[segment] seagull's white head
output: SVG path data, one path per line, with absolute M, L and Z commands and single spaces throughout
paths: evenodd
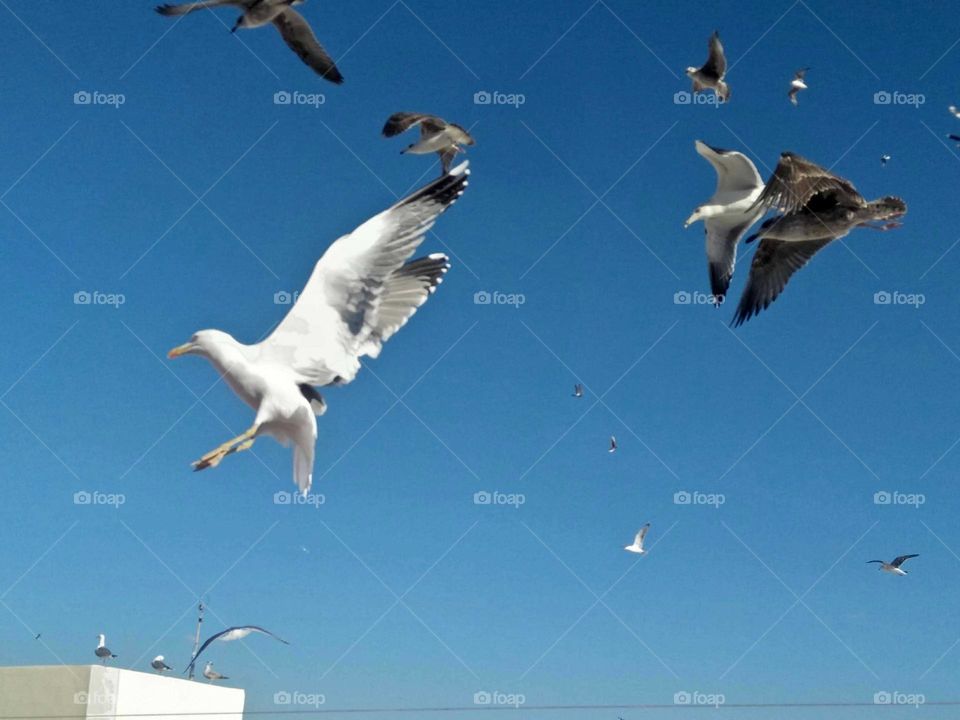
M 102 647 L 105 643 L 105 635 L 100 633 L 97 637 L 98 643 L 98 647 Z
M 164 657 L 163 655 L 159 655 L 154 658 L 153 662 L 162 662 L 164 661 Z
M 209 329 L 196 332 L 188 342 L 174 348 L 168 352 L 168 358 L 172 359 L 189 354 L 199 355 L 208 359 L 215 359 L 221 357 L 228 349 L 237 347 L 239 343 L 228 333 L 218 330 Z
M 699 70 L 699 68 L 693 67 L 688 67 L 685 72 L 688 76 L 693 77 Z

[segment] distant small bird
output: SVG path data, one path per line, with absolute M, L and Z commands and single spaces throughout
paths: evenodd
M 907 574 L 907 572 L 901 568 L 905 561 L 919 556 L 918 554 L 909 554 L 896 557 L 892 562 L 888 563 L 886 561 L 876 560 L 867 561 L 867 564 L 876 563 L 880 564 L 880 570 L 902 576 Z
M 880 159 L 882 167 L 883 166 L 884 166 L 891 160 L 891 156 L 887 154 L 883 154 Z
M 615 436 L 611 436 L 610 441 L 610 446 L 608 452 L 613 454 L 617 449 L 618 445 Z
M 959 109 L 955 106 L 952 105 L 948 107 L 949 112 L 955 116 L 955 117 L 960 118 L 960 109 Z
M 230 5 L 242 10 L 243 14 L 238 18 L 230 32 L 243 28 L 256 28 L 271 23 L 277 28 L 286 44 L 307 65 L 323 78 L 337 84 L 343 83 L 343 77 L 334 62 L 317 40 L 308 23 L 292 6 L 302 4 L 305 0 L 202 0 L 180 4 L 161 4 L 155 8 L 156 12 L 167 17 L 185 15 L 198 10 Z
M 400 153 L 420 154 L 439 153 L 444 175 L 448 172 L 458 152 L 463 152 L 462 146 L 472 146 L 476 142 L 463 127 L 446 121 L 436 116 L 420 113 L 398 112 L 389 117 L 382 130 L 383 136 L 390 138 L 402 133 L 419 124 L 421 135 L 419 142 L 412 144 Z
M 577 383 L 574 387 L 573 397 L 579 398 L 583 396 L 583 388 L 582 384 Z
M 165 664 L 163 655 L 158 655 L 153 659 L 151 663 L 151 667 L 156 670 L 161 674 L 165 671 L 173 670 L 169 666 Z
M 650 528 L 650 524 L 649 522 L 642 526 L 641 528 L 637 533 L 632 544 L 624 547 L 625 550 L 629 552 L 642 555 L 646 552 L 643 547 L 644 539 Z
M 229 677 L 221 674 L 218 672 L 213 670 L 213 662 L 208 661 L 203 671 L 203 676 L 212 681 L 217 681 L 229 679 Z
M 686 68 L 686 73 L 692 80 L 692 87 L 694 94 L 706 89 L 713 89 L 715 93 L 721 102 L 726 102 L 730 96 L 730 88 L 724 81 L 727 65 L 723 47 L 720 41 L 718 32 L 714 31 L 708 42 L 708 59 L 701 68 L 691 67 Z
M 799 92 L 808 88 L 804 81 L 805 72 L 810 68 L 802 68 L 796 72 L 791 84 L 788 94 L 789 100 L 796 107 L 798 104 L 797 96 Z
M 107 659 L 116 658 L 117 656 L 110 651 L 105 645 L 105 635 L 99 633 L 98 638 L 98 644 L 94 654 L 101 659 L 101 663 L 105 665 Z
M 41 637 L 42 633 L 39 633 L 35 635 L 35 640 L 39 640 Z

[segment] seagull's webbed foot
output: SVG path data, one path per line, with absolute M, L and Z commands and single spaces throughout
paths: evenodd
M 223 458 L 230 454 L 249 449 L 254 444 L 257 427 L 253 426 L 242 434 L 223 444 L 202 456 L 199 460 L 193 463 L 194 472 L 217 466 L 221 462 Z

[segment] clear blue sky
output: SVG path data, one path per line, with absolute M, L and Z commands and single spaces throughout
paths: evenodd
M 0 76 L 0 241 L 5 350 L 0 356 L 0 451 L 6 478 L 0 513 L 0 664 L 91 663 L 96 633 L 104 632 L 121 665 L 142 669 L 157 652 L 181 670 L 189 657 L 197 596 L 208 591 L 208 629 L 257 622 L 291 641 L 289 648 L 259 636 L 209 651 L 218 668 L 247 690 L 248 710 L 273 711 L 276 691 L 324 694 L 327 708 L 470 706 L 477 691 L 522 692 L 528 705 L 671 703 L 676 692 L 722 693 L 728 703 L 871 700 L 877 691 L 921 693 L 929 700 L 955 700 L 960 657 L 960 530 L 958 514 L 960 332 L 956 293 L 959 156 L 943 136 L 960 128 L 945 108 L 960 101 L 956 8 L 949 3 L 849 2 L 712 3 L 375 1 L 355 3 L 309 2 L 301 7 L 347 78 L 340 88 L 314 77 L 268 28 L 229 36 L 233 10 L 172 21 L 153 14 L 150 3 L 96 4 L 3 0 L 4 71 Z M 188 463 L 249 425 L 252 415 L 199 359 L 168 362 L 164 353 L 202 327 L 218 327 L 252 343 L 283 317 L 274 293 L 299 289 L 326 245 L 435 172 L 432 158 L 399 156 L 408 139 L 383 140 L 381 123 L 397 109 L 432 112 L 474 129 L 471 186 L 422 247 L 456 255 L 442 288 L 348 387 L 326 391 L 329 411 L 320 421 L 314 490 L 326 498 L 322 508 L 274 505 L 274 492 L 292 490 L 289 452 L 266 439 L 212 471 L 194 475 Z M 675 305 L 674 293 L 708 291 L 701 227 L 681 223 L 714 190 L 714 172 L 692 149 L 697 139 L 748 153 L 765 176 L 787 148 L 835 169 L 870 197 L 896 193 L 910 204 L 903 228 L 889 234 L 860 230 L 819 254 L 770 309 L 735 332 L 726 327 L 734 308 Z M 731 103 L 723 108 L 674 104 L 688 65 L 702 63 L 713 28 L 719 28 L 730 60 Z M 920 552 L 907 578 L 889 577 L 864 561 Z M 571 711 L 563 717 L 682 717 L 687 711 Z M 474 505 L 473 494 L 482 490 L 524 494 L 523 507 Z M 278 90 L 325 94 L 320 108 L 274 105 Z M 620 550 L 649 519 L 651 553 L 640 560 Z M 723 493 L 720 508 L 674 504 L 675 492 Z M 524 294 L 520 308 L 474 304 L 478 291 Z M 877 491 L 924 494 L 922 507 L 876 505 Z M 923 294 L 920 308 L 874 304 L 881 291 Z M 479 91 L 524 94 L 521 107 L 474 104 Z M 799 66 L 811 66 L 798 108 L 785 99 L 789 80 Z M 874 104 L 878 91 L 924 94 L 921 106 Z M 82 491 L 123 494 L 120 508 L 74 503 Z M 792 711 L 791 718 L 871 717 L 868 709 Z M 124 95 L 122 107 L 73 104 L 83 91 Z M 83 291 L 124 295 L 119 307 L 74 304 Z M 952 709 L 892 710 L 891 717 L 947 718 Z M 730 290 L 738 298 L 749 266 L 743 261 Z

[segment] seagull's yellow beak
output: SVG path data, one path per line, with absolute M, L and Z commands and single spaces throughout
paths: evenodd
M 176 347 L 172 349 L 168 353 L 168 358 L 173 359 L 181 356 L 189 352 L 193 349 L 193 344 L 189 342 L 182 345 Z

